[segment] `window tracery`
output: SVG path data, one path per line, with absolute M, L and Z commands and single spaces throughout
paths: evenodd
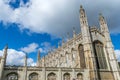
M 83 80 L 83 75 L 80 73 L 78 73 L 77 76 L 77 80 Z
M 70 80 L 70 74 L 69 73 L 65 73 L 64 75 L 64 79 L 62 80 Z
M 37 73 L 33 73 L 29 75 L 29 80 L 38 80 L 38 74 Z
M 7 75 L 7 80 L 18 80 L 18 76 L 17 73 L 11 73 Z
M 94 43 L 94 47 L 95 53 L 95 57 L 98 69 L 107 69 L 107 64 L 105 55 L 103 45 L 101 42 L 97 41 L 95 42 Z
M 49 75 L 48 73 L 48 77 L 47 80 L 56 80 L 56 74 L 52 73 L 51 73 Z
M 80 62 L 80 67 L 83 69 L 86 67 L 85 62 L 84 49 L 83 45 L 80 44 L 78 50 L 79 48 L 79 52 Z

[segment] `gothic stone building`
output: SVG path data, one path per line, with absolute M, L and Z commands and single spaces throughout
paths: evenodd
M 25 57 L 25 62 L 24 66 L 6 66 L 7 48 L 7 46 L 4 50 L 4 54 L 0 59 L 0 80 L 120 80 L 120 76 L 119 72 L 118 63 L 115 54 L 112 42 L 111 41 L 110 34 L 108 28 L 107 23 L 103 16 L 100 13 L 99 17 L 100 29 L 99 29 L 95 27 L 89 27 L 86 14 L 85 15 L 85 11 L 81 5 L 80 7 L 80 19 L 81 33 L 77 34 L 76 34 L 74 29 L 73 31 L 73 38 L 70 39 L 66 42 L 62 42 L 62 46 L 60 46 L 54 51 L 50 53 L 46 56 L 42 58 L 40 58 L 40 52 L 38 52 L 37 66 L 31 67 L 33 66 L 27 66 L 27 57 Z

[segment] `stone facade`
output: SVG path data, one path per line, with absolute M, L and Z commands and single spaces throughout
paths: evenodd
M 74 28 L 73 31 L 73 38 L 67 40 L 67 42 L 62 41 L 62 45 L 60 46 L 55 50 L 44 57 L 42 58 L 40 58 L 40 50 L 38 53 L 37 62 L 37 66 L 31 67 L 32 66 L 27 66 L 27 57 L 25 57 L 25 62 L 24 66 L 5 66 L 6 62 L 7 50 L 7 46 L 4 50 L 4 54 L 0 59 L 0 80 L 120 80 L 120 76 L 119 72 L 118 63 L 115 54 L 113 46 L 111 40 L 107 24 L 104 18 L 100 13 L 99 17 L 100 29 L 94 26 L 93 27 L 89 27 L 86 14 L 85 11 L 81 5 L 80 7 L 80 18 L 81 32 L 82 33 L 76 34 Z

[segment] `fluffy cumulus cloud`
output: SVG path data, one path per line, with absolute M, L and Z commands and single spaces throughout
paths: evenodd
M 19 65 L 23 66 L 25 58 L 25 53 L 21 51 L 18 51 L 14 49 L 8 49 L 7 61 L 7 65 Z M 28 58 L 27 60 L 27 64 L 30 66 L 34 66 L 36 64 L 32 58 Z M 0 50 L 0 54 L 2 54 L 2 55 L 0 55 L 1 56 L 2 56 L 4 51 L 5 50 Z
M 107 19 L 111 32 L 115 33 L 119 33 L 120 23 L 119 24 L 120 19 L 119 14 L 120 0 L 101 0 L 97 1 L 93 0 L 57 0 L 29 0 L 29 2 L 25 4 L 24 4 L 22 0 L 21 0 L 20 5 L 21 6 L 15 9 L 11 8 L 8 3 L 10 2 L 5 2 L 8 0 L 0 0 L 0 8 L 1 6 L 2 10 L 0 10 L 0 20 L 6 23 L 16 23 L 20 24 L 19 27 L 21 30 L 28 29 L 32 32 L 41 33 L 48 33 L 54 35 L 62 35 L 66 33 L 68 32 L 66 31 L 71 31 L 73 26 L 75 26 L 79 32 L 80 28 L 79 27 L 79 7 L 81 3 L 84 7 L 85 7 L 90 25 L 97 24 L 98 18 L 98 13 L 101 12 L 104 14 Z M 13 0 L 9 0 L 7 1 L 11 1 Z
M 116 56 L 118 61 L 120 62 L 120 50 L 118 49 L 119 50 L 115 50 Z
M 54 49 L 54 48 L 49 42 L 45 42 L 40 45 L 41 47 L 39 49 L 41 53 L 46 54 L 50 51 Z
M 3 56 L 3 51 L 0 50 L 0 56 Z
M 41 52 L 42 54 L 43 52 L 42 56 L 48 53 L 48 51 L 52 50 L 54 47 L 52 47 L 52 46 L 49 42 L 45 42 L 41 44 L 40 43 L 41 49 L 37 43 L 31 43 L 29 44 L 25 47 L 20 48 L 20 50 L 10 49 L 8 49 L 7 61 L 7 65 L 19 65 L 23 66 L 25 60 L 25 56 L 27 52 L 29 56 L 29 53 L 34 53 L 38 48 Z M 33 59 L 28 57 L 27 62 L 28 66 L 35 66 L 36 64 Z M 1 50 L 0 51 L 0 56 L 3 56 L 4 50 L 5 49 Z
M 39 45 L 36 43 L 32 43 L 30 44 L 26 47 L 22 47 L 20 50 L 26 53 L 31 53 L 36 51 Z

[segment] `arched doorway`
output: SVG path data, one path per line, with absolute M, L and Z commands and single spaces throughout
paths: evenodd
M 16 73 L 9 73 L 7 76 L 7 80 L 18 80 L 18 74 Z
M 36 73 L 31 73 L 29 76 L 29 80 L 38 80 L 38 74 Z
M 83 80 L 83 75 L 80 73 L 78 73 L 77 76 L 77 80 Z
M 47 77 L 47 80 L 56 80 L 56 74 L 54 73 L 49 73 Z
M 70 74 L 69 73 L 65 73 L 63 76 L 63 80 L 70 80 Z

